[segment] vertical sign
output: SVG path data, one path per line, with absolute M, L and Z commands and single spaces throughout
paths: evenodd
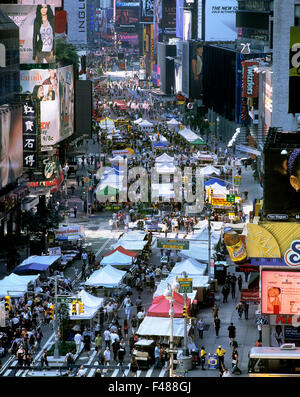
M 37 169 L 37 137 L 36 118 L 35 107 L 33 103 L 27 102 L 22 105 L 23 139 L 23 167 L 26 168 Z
M 289 113 L 296 113 L 300 112 L 299 94 L 300 86 L 300 26 L 292 26 L 290 29 L 290 50 L 289 57 L 290 55 L 289 70 Z

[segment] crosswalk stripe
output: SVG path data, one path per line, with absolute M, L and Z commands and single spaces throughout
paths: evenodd
M 147 371 L 146 376 L 147 377 L 151 377 L 154 367 L 154 365 Z
M 164 377 L 165 373 L 165 368 L 162 368 L 159 374 L 159 377 Z
M 130 370 L 131 369 L 126 369 L 124 372 L 125 373 L 121 376 L 126 377 L 127 377 Z

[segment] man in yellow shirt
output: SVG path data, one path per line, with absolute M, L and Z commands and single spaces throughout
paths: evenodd
M 219 364 L 219 368 L 221 368 L 224 363 L 224 358 L 226 351 L 226 350 L 221 347 L 223 346 L 218 346 L 217 351 L 216 349 L 216 353 L 218 357 Z
M 200 354 L 201 362 L 202 370 L 205 370 L 204 366 L 205 364 L 206 353 L 204 345 L 203 347 L 202 345 Z

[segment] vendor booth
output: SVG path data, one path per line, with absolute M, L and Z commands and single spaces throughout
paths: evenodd
M 123 253 L 119 250 L 116 249 L 107 255 L 103 257 L 103 258 L 100 263 L 101 266 L 107 266 L 105 265 L 116 266 L 131 266 L 136 258 L 131 255 L 128 255 Z M 118 243 L 117 248 L 119 245 Z
M 148 308 L 147 316 L 154 317 L 170 317 L 170 304 L 171 306 L 170 300 L 165 297 L 164 295 L 160 295 L 155 297 L 149 309 Z M 180 294 L 174 291 L 173 296 L 174 301 L 173 305 L 174 313 L 174 318 L 182 318 L 183 316 L 184 301 L 184 297 Z M 187 301 L 187 311 L 190 316 L 190 313 L 191 302 L 189 298 Z
M 15 268 L 13 272 L 17 274 L 36 274 L 40 272 L 41 278 L 45 278 L 49 276 L 50 266 L 54 270 L 59 264 L 61 257 L 57 255 L 47 256 L 38 256 L 34 255 L 26 259 L 19 265 Z
M 0 281 L 0 298 L 2 298 L 8 295 L 12 298 L 17 298 L 22 296 L 27 292 L 29 284 L 36 281 L 39 277 L 40 275 L 20 276 L 16 274 L 12 273 L 10 275 L 5 277 L 1 280 Z
M 171 333 L 171 318 L 158 317 L 146 316 L 140 325 L 136 333 L 139 335 L 158 336 L 163 336 L 170 337 Z M 184 337 L 184 326 L 185 318 L 173 318 L 173 333 L 174 337 Z M 190 328 L 190 325 L 188 325 L 188 332 Z
M 93 287 L 116 288 L 119 286 L 126 274 L 126 271 L 119 270 L 108 264 L 109 265 L 107 265 L 91 274 L 91 276 L 85 281 L 85 285 L 88 286 Z

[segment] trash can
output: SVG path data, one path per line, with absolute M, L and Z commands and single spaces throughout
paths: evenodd
M 209 353 L 208 356 L 208 369 L 217 369 L 218 367 L 218 358 L 217 354 L 211 353 Z
M 182 366 L 184 370 L 191 370 L 192 368 L 192 356 L 185 356 L 181 357 L 182 362 Z

